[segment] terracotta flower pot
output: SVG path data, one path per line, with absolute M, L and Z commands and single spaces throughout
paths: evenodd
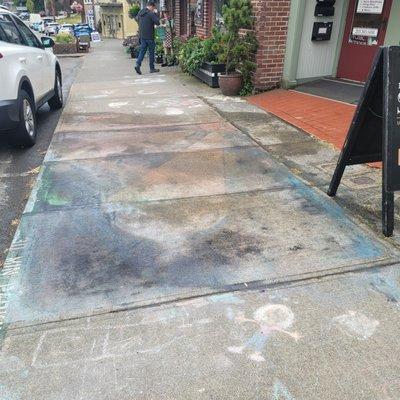
M 229 96 L 233 96 L 238 95 L 243 85 L 243 77 L 241 73 L 237 72 L 231 72 L 233 73 L 219 75 L 219 85 L 221 89 L 223 95 Z

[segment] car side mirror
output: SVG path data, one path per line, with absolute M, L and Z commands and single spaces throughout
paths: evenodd
M 54 47 L 55 43 L 54 40 L 49 37 L 41 37 L 41 41 L 45 49 L 46 48 L 50 48 Z

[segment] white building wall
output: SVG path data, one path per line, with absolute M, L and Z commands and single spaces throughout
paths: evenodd
M 342 18 L 346 18 L 346 10 L 344 10 L 345 0 L 337 0 L 335 4 L 335 13 L 334 17 L 315 17 L 314 13 L 316 2 L 315 0 L 304 0 L 306 3 L 300 48 L 296 79 L 303 79 L 333 75 L 335 68 L 335 55 L 337 47 L 339 44 L 340 23 Z M 333 21 L 333 26 L 331 39 L 327 41 L 316 42 L 311 40 L 314 21 Z

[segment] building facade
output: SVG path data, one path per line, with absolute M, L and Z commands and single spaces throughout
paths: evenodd
M 251 0 L 254 14 L 254 28 L 259 45 L 256 57 L 257 69 L 254 75 L 255 89 L 264 90 L 279 86 L 293 87 L 303 82 L 324 77 L 336 77 L 361 82 L 365 81 L 377 49 L 382 45 L 400 45 L 400 0 Z M 195 35 L 203 37 L 210 35 L 212 27 L 221 23 L 224 0 L 175 0 L 170 6 L 174 13 L 177 34 L 183 38 Z
M 133 19 L 129 18 L 129 13 L 130 3 L 126 0 L 101 0 L 96 5 L 95 10 L 98 10 L 99 16 L 98 16 L 102 29 L 102 36 L 108 38 L 114 38 L 123 39 L 129 36 L 136 34 L 138 29 L 137 22 Z
M 335 77 L 363 83 L 366 79 L 374 57 L 379 47 L 383 45 L 400 45 L 400 0 L 336 0 L 325 13 L 335 15 L 316 16 L 316 0 L 292 0 L 288 28 L 284 68 L 282 82 L 285 87 L 292 87 L 309 80 L 313 80 L 323 77 Z
M 251 0 L 254 14 L 254 29 L 259 45 L 256 57 L 257 69 L 254 75 L 254 84 L 257 89 L 263 90 L 275 87 L 279 84 L 282 78 L 284 63 L 286 39 L 290 8 L 290 0 Z M 212 27 L 222 22 L 222 10 L 225 0 L 176 0 L 174 6 L 175 24 L 177 34 L 182 38 L 186 38 L 193 35 L 197 35 L 201 37 L 206 37 L 210 35 Z

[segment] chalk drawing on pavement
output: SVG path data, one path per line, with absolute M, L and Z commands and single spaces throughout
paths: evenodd
M 241 345 L 237 346 L 229 346 L 228 351 L 232 353 L 241 354 L 247 349 L 249 353 L 248 358 L 257 362 L 264 362 L 266 361 L 263 354 L 268 338 L 274 333 L 281 333 L 289 336 L 297 341 L 301 338 L 298 332 L 289 332 L 288 329 L 293 325 L 295 318 L 291 309 L 283 304 L 267 304 L 257 309 L 253 315 L 253 319 L 246 318 L 243 313 L 239 313 L 235 318 L 235 321 L 241 323 L 251 323 L 257 325 L 257 331 Z
M 370 338 L 374 333 L 379 324 L 379 321 L 370 318 L 363 314 L 359 312 L 352 311 L 348 311 L 347 313 L 333 318 L 333 322 L 339 329 L 343 333 L 347 335 L 361 340 L 365 340 Z

